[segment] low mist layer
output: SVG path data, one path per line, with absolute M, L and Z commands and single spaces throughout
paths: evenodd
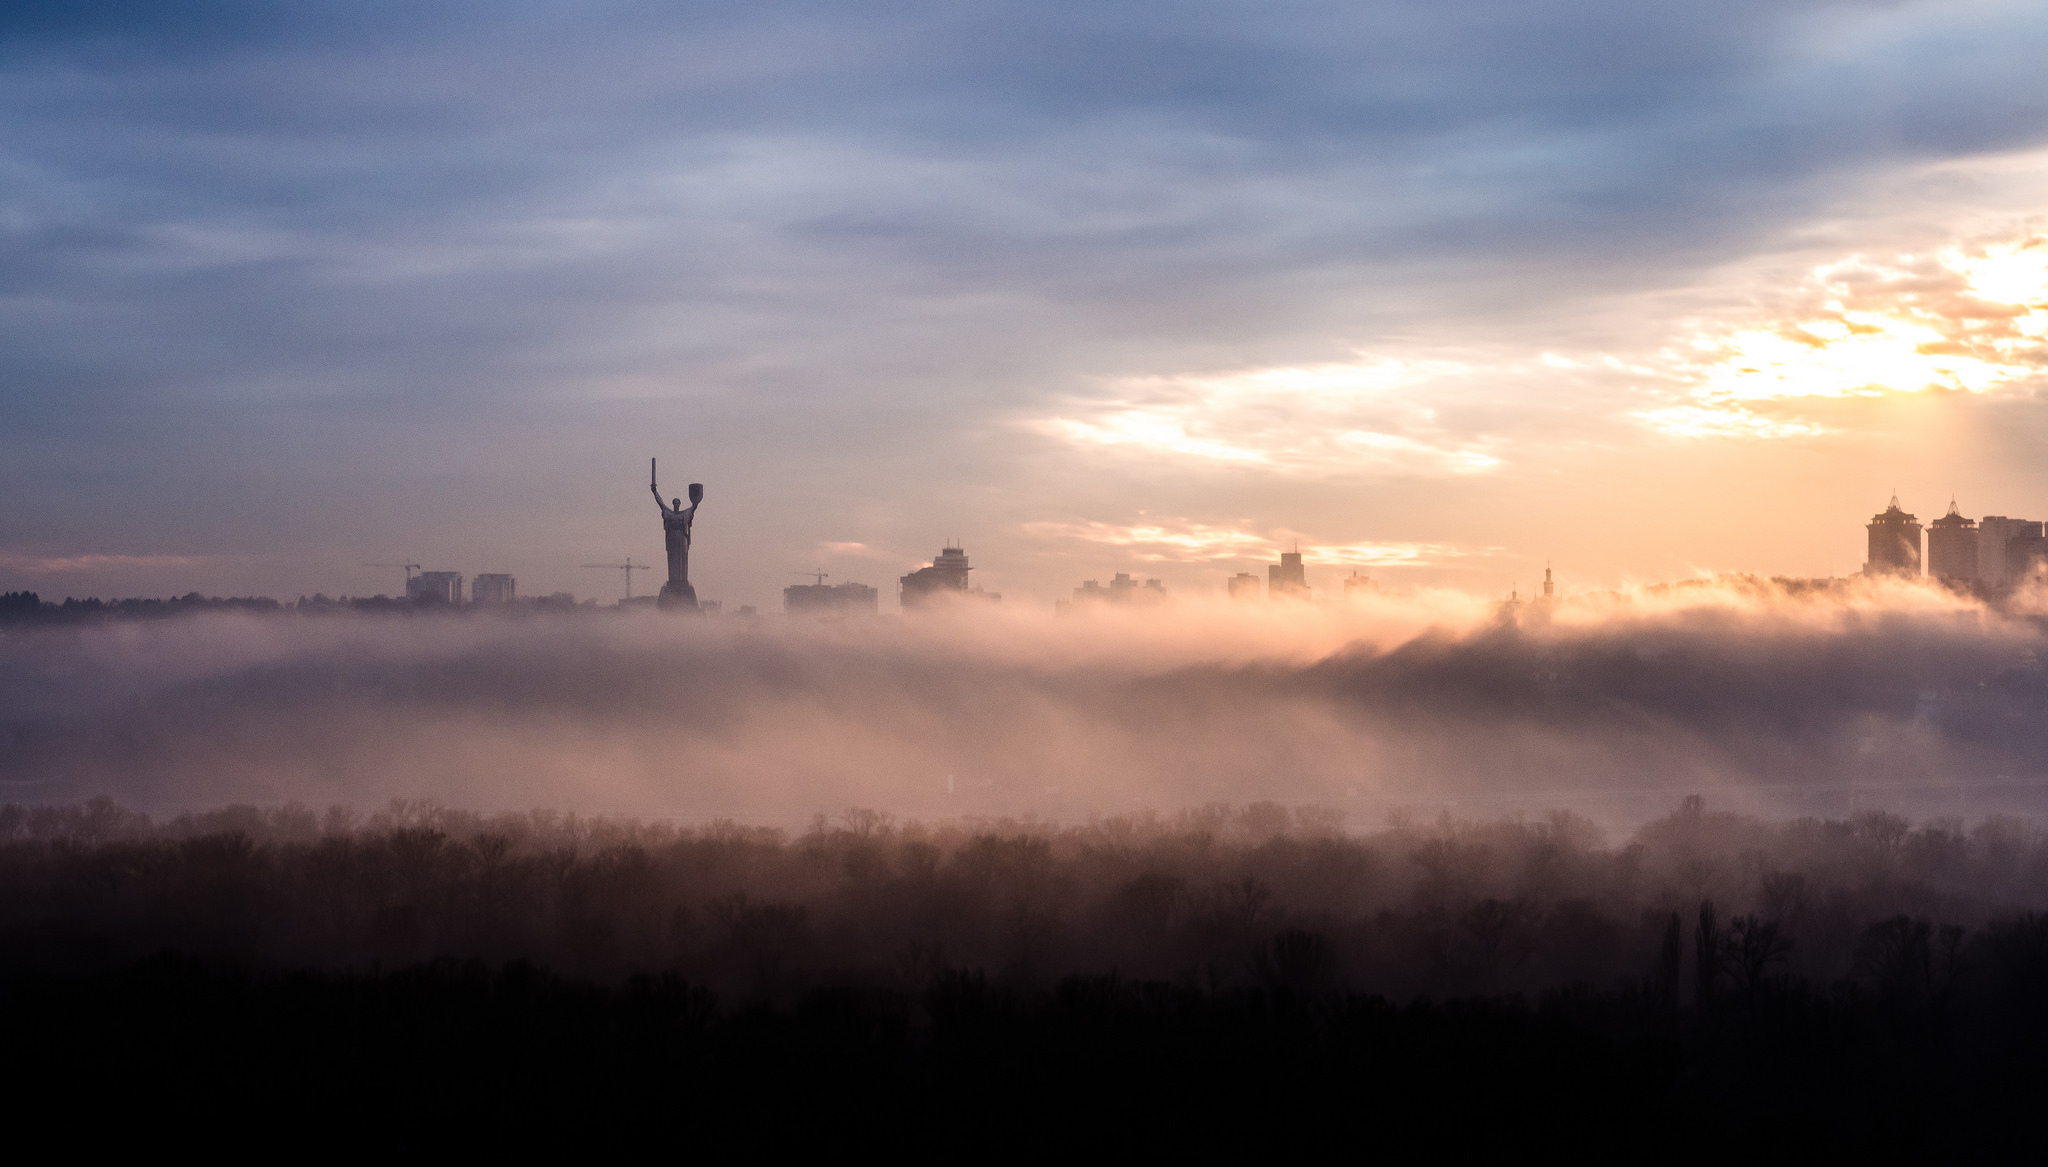
M 793 827 L 855 805 L 923 819 L 1026 816 L 1057 824 L 1101 815 L 1261 800 L 1330 808 L 1358 827 L 1398 812 L 1488 814 L 1568 808 L 1616 829 L 1646 821 L 1689 792 L 1759 814 L 1849 814 L 1866 808 L 1967 818 L 2036 808 L 2048 746 L 2048 691 L 2038 618 L 1907 584 L 1800 594 L 1775 584 L 1738 580 L 1601 597 L 1508 614 L 1461 596 L 1383 597 L 1348 605 L 1204 605 L 1056 617 L 1002 610 L 841 623 L 667 619 L 656 613 L 346 617 L 224 615 L 14 631 L 0 639 L 0 780 L 16 802 L 65 802 L 103 795 L 158 813 L 238 802 L 376 803 L 422 797 L 486 810 L 534 807 Z

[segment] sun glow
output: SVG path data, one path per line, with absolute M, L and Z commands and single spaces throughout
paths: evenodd
M 1774 322 L 1745 324 L 1701 333 L 1672 357 L 1679 370 L 1691 367 L 1692 399 L 1676 406 L 1639 412 L 1636 419 L 1660 431 L 1684 437 L 1800 437 L 1827 431 L 1808 420 L 1767 415 L 1760 406 L 1812 398 L 1855 398 L 1930 391 L 1983 394 L 2037 376 L 2048 366 L 2048 238 L 2030 236 L 2020 240 L 1877 260 L 1861 257 L 1815 269 L 1808 287 L 1794 298 L 1806 300 Z
M 1800 396 L 1842 397 L 1936 388 L 1980 392 L 2028 371 L 1953 350 L 1945 333 L 1928 323 L 1867 312 L 1842 311 L 1837 317 L 1804 321 L 1773 330 L 1744 330 L 1725 341 L 1726 357 L 1708 370 L 1704 388 L 1708 395 L 1725 399 L 1756 400 Z

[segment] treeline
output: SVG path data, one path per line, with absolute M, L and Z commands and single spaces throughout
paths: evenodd
M 100 967 L 166 948 L 265 967 L 353 968 L 440 958 L 535 961 L 562 972 L 608 979 L 671 971 L 724 993 L 784 1001 L 828 982 L 917 986 L 938 968 L 976 968 L 1006 984 L 1045 985 L 1067 975 L 1112 974 L 1209 986 L 1284 985 L 1304 992 L 1344 988 L 1402 999 L 1620 983 L 1656 975 L 1686 1001 L 1783 978 L 1824 986 L 1877 976 L 1904 927 L 1949 976 L 1975 960 L 1990 924 L 2048 906 L 2048 838 L 2024 820 L 1913 823 L 1886 813 L 1777 822 L 1709 809 L 1695 798 L 1616 845 L 1569 812 L 1538 820 L 1397 822 L 1366 834 L 1346 834 L 1336 811 L 1269 804 L 1112 818 L 1076 828 L 1007 821 L 920 824 L 861 809 L 794 835 L 724 822 L 700 827 L 540 812 L 487 815 L 407 802 L 364 817 L 346 809 L 236 807 L 157 822 L 103 800 L 75 807 L 0 807 L 0 958 L 21 967 Z
M 478 605 L 455 605 L 431 596 L 409 598 L 380 595 L 368 597 L 329 597 L 322 593 L 285 603 L 269 597 L 208 597 L 195 592 L 178 597 L 105 599 L 67 597 L 60 602 L 43 600 L 37 592 L 19 591 L 0 594 L 0 626 L 81 624 L 110 620 L 159 619 L 199 613 L 231 612 L 269 615 L 285 613 L 317 615 L 347 613 L 390 614 L 468 610 Z M 481 607 L 494 611 L 571 611 L 580 608 L 572 595 L 560 593 L 550 596 L 526 598 Z
M 267 597 L 209 597 L 194 593 L 165 599 L 141 598 L 102 600 L 96 597 L 83 599 L 67 597 L 61 602 L 45 601 L 35 592 L 20 591 L 0 594 L 0 624 L 66 624 L 108 619 L 138 619 L 161 618 L 189 613 L 231 611 L 236 612 L 279 613 L 286 607 L 278 601 Z
M 859 1145 L 901 1150 L 1066 1149 L 1199 1153 L 1570 1149 L 1580 1158 L 1864 1157 L 1884 1161 L 1981 1161 L 2033 1145 L 2032 1100 L 2048 1081 L 2048 840 L 2022 821 L 1908 823 L 1887 814 L 1774 823 L 1688 803 L 1618 843 L 1567 813 L 1536 821 L 1404 821 L 1350 835 L 1332 811 L 1261 804 L 1059 827 L 1021 822 L 915 824 L 860 810 L 792 835 L 727 823 L 697 828 L 550 813 L 481 815 L 407 802 L 376 812 L 240 807 L 155 821 L 103 800 L 79 806 L 0 808 L 0 1013 L 15 1064 L 38 1067 L 16 1106 L 106 1098 L 193 1130 L 254 1113 L 341 1146 L 584 1146 L 656 1136 L 707 1151 Z

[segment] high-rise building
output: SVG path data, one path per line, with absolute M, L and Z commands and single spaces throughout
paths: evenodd
M 423 571 L 411 577 L 407 584 L 407 599 L 413 601 L 439 602 L 454 605 L 463 601 L 463 576 L 457 572 Z
M 1227 589 L 1229 597 L 1236 600 L 1258 600 L 1261 595 L 1261 586 L 1259 578 L 1254 574 L 1241 572 L 1227 581 Z
M 476 576 L 471 583 L 471 602 L 478 604 L 504 604 L 514 601 L 516 588 L 514 575 L 502 573 L 487 573 Z
M 1921 574 L 1921 540 L 1922 528 L 1915 516 L 1903 511 L 1894 494 L 1886 510 L 1876 515 L 1868 525 L 1868 558 L 1864 569 L 1866 575 L 1902 575 L 1917 576 Z
M 920 607 L 935 601 L 958 598 L 1000 601 L 1001 595 L 969 587 L 968 578 L 971 566 L 963 548 L 948 546 L 930 564 L 900 578 L 899 604 L 906 609 Z
M 2009 562 L 2009 546 L 2014 538 L 2040 538 L 2043 533 L 2043 523 L 1999 516 L 1987 516 L 1979 520 L 1977 545 L 1978 559 L 1976 578 L 1987 586 L 2000 587 L 2013 583 L 2019 574 Z
M 1926 537 L 1928 574 L 1934 577 L 1966 582 L 1978 579 L 1980 533 L 1976 523 L 1960 514 L 1956 503 L 1953 499 L 1945 515 L 1929 524 Z
M 1282 553 L 1280 564 L 1269 565 L 1267 590 L 1269 599 L 1289 598 L 1306 599 L 1310 597 L 1310 588 L 1306 582 L 1302 556 L 1298 551 Z
M 821 581 L 815 584 L 793 585 L 784 589 L 784 606 L 786 614 L 809 616 L 835 616 L 878 613 L 878 591 L 872 587 L 855 582 L 827 585 Z
M 1378 592 L 1378 585 L 1373 579 L 1354 570 L 1350 575 L 1344 578 L 1343 584 L 1345 599 L 1362 598 Z
M 2007 585 L 2014 586 L 2031 581 L 2036 581 L 2048 576 L 2048 538 L 2041 534 L 2020 534 L 2008 540 L 2005 552 Z

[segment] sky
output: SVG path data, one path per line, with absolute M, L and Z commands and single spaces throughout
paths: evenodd
M 882 588 L 956 539 L 1006 602 L 1038 606 L 1120 570 L 1197 595 L 1299 543 L 1322 595 L 1354 569 L 1399 589 L 1529 590 L 1549 562 L 1567 592 L 1716 572 L 1841 576 L 1861 567 L 1865 521 L 1894 493 L 1916 514 L 2048 516 L 2048 70 L 2048 8 L 2032 3 L 1126 3 L 1035 3 L 462 4 L 10 3 L 0 20 L 0 589 L 72 595 L 392 593 L 407 560 L 436 570 L 514 572 L 521 592 L 616 597 L 621 575 L 581 564 L 661 561 L 661 527 L 641 474 L 658 456 L 666 495 L 704 482 L 692 567 L 700 596 L 768 608 L 809 570 Z

